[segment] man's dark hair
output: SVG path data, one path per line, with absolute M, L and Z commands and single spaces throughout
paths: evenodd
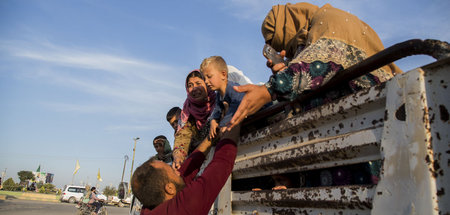
M 171 108 L 168 112 L 166 116 L 166 119 L 169 123 L 170 119 L 171 119 L 182 111 L 181 110 L 179 107 L 174 107 L 172 108 Z
M 132 177 L 132 181 L 131 185 L 133 193 L 140 202 L 147 208 L 152 209 L 164 202 L 165 198 L 165 193 L 164 189 L 165 185 L 169 182 L 168 177 L 166 172 L 161 169 L 153 167 L 151 163 L 156 160 L 152 158 L 147 161 L 137 168 L 134 173 Z

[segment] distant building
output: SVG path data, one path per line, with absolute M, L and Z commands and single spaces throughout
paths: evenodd
M 53 182 L 54 174 L 52 173 L 38 172 L 34 172 L 33 170 L 33 173 L 35 177 L 35 182 L 37 183 L 41 182 L 45 184 L 46 183 L 51 183 Z
M 50 173 L 47 173 L 46 178 L 45 184 L 46 183 L 52 183 L 53 182 L 54 174 Z

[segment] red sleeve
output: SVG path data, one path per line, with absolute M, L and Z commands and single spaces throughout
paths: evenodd
M 200 152 L 196 150 L 195 151 L 191 153 L 187 159 L 183 162 L 179 170 L 180 174 L 184 180 L 185 184 L 189 184 L 192 181 L 199 171 L 201 166 L 205 159 L 205 155 L 201 152 Z
M 190 183 L 185 185 L 187 186 L 176 195 L 173 199 L 166 201 L 151 211 L 147 209 L 142 210 L 140 214 L 170 214 L 185 215 L 183 214 L 202 215 L 207 214 L 220 191 L 224 185 L 233 168 L 237 150 L 236 144 L 231 139 L 226 139 L 220 141 L 217 145 L 213 159 L 205 169 L 202 175 L 197 178 Z

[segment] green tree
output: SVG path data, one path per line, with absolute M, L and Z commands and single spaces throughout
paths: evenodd
M 3 189 L 9 191 L 19 191 L 21 190 L 21 186 L 17 184 L 16 184 L 12 178 L 10 178 L 6 180 L 3 184 Z
M 55 185 L 48 183 L 47 183 L 43 185 L 45 189 L 52 190 L 55 188 Z
M 34 174 L 30 171 L 26 171 L 22 170 L 17 173 L 19 177 L 20 182 L 22 183 L 27 181 L 28 180 L 35 180 L 35 178 Z
M 42 188 L 43 189 L 43 193 L 48 193 L 46 194 L 52 193 L 56 193 L 56 190 L 54 185 L 49 183 L 45 183 L 47 184 L 42 185 L 40 190 L 39 190 L 40 192 Z
M 40 186 L 42 187 L 38 189 L 38 192 L 41 193 L 45 193 L 45 189 L 44 186 Z
M 41 181 L 40 180 L 37 184 L 36 182 L 36 188 L 39 189 L 45 184 Z
M 104 195 L 109 197 L 110 196 L 115 196 L 117 195 L 117 191 L 115 187 L 110 186 L 106 186 L 103 190 L 103 193 Z

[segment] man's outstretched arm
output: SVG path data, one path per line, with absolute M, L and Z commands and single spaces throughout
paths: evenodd
M 190 195 L 185 197 L 186 203 L 184 208 L 192 214 L 207 214 L 212 205 L 228 178 L 232 171 L 237 152 L 237 147 L 236 143 L 238 143 L 240 126 L 235 126 L 231 131 L 224 133 L 222 138 L 216 146 L 214 157 L 210 163 L 205 169 L 201 176 L 200 176 L 183 190 L 182 195 Z M 188 189 L 191 192 L 183 192 Z
M 192 181 L 199 171 L 201 166 L 204 161 L 207 154 L 208 154 L 211 147 L 211 141 L 206 138 L 205 139 L 201 144 L 194 150 L 188 158 L 184 161 L 179 170 L 185 182 L 186 183 L 190 183 L 190 181 Z

